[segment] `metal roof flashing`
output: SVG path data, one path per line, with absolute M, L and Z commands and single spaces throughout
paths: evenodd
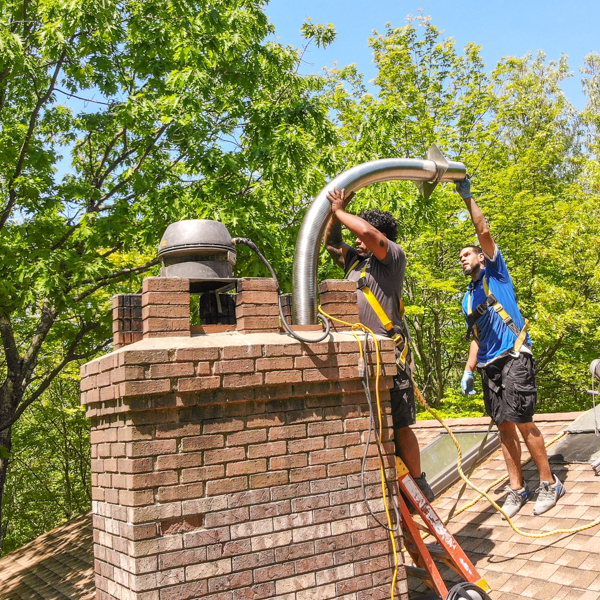
M 600 422 L 600 405 L 584 413 L 564 429 L 566 436 L 559 440 L 553 445 L 551 455 L 549 452 L 549 460 L 553 463 L 594 463 L 600 459 L 600 436 L 598 430 L 598 422 Z

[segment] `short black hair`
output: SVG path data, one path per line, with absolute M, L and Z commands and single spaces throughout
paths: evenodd
M 395 242 L 398 234 L 398 223 L 390 212 L 374 209 L 361 212 L 359 216 L 365 220 L 383 234 L 385 234 L 388 239 Z
M 478 254 L 484 254 L 483 250 L 478 246 L 476 245 L 468 245 L 463 247 L 462 247 L 461 251 L 467 248 L 470 248 L 474 250 Z

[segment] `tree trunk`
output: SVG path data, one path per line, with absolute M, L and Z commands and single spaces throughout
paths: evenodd
M 12 428 L 10 427 L 0 432 L 0 447 L 4 447 L 0 451 L 0 557 L 2 554 L 1 548 L 5 533 L 3 529 L 2 510 L 2 502 L 6 480 L 7 470 L 8 472 L 9 459 L 6 452 L 10 452 L 12 445 Z
M 4 492 L 10 459 L 10 453 L 12 449 L 12 425 L 7 427 L 1 428 L 12 420 L 15 414 L 16 408 L 22 399 L 23 389 L 14 383 L 23 380 L 18 369 L 19 365 L 10 365 L 11 358 L 14 364 L 15 354 L 11 356 L 8 351 L 5 356 L 10 357 L 8 361 L 8 371 L 7 376 L 3 384 L 0 388 L 0 510 L 0 556 L 2 555 L 1 546 L 6 534 L 3 527 L 2 513 Z

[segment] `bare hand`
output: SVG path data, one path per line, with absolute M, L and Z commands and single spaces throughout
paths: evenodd
M 331 205 L 333 215 L 339 210 L 344 210 L 347 205 L 354 196 L 354 192 L 352 192 L 346 196 L 345 189 L 339 190 L 336 187 L 328 192 L 327 197 Z

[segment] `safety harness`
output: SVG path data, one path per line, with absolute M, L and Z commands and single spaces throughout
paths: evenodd
M 478 332 L 476 323 L 480 317 L 484 315 L 489 307 L 492 307 L 501 318 L 510 330 L 515 334 L 516 338 L 513 348 L 513 352 L 519 352 L 525 341 L 529 324 L 529 319 L 524 320 L 524 326 L 520 331 L 513 320 L 496 298 L 490 291 L 488 283 L 484 273 L 482 280 L 486 299 L 472 311 L 472 295 L 468 294 L 468 310 L 467 321 L 468 325 L 466 337 L 468 339 L 473 335 L 478 339 Z
M 399 354 L 397 360 L 398 365 L 404 370 L 409 350 L 409 345 L 405 336 L 395 330 L 394 325 L 386 313 L 367 283 L 367 270 L 370 264 L 369 259 L 363 259 L 365 264 L 362 270 L 360 279 L 357 282 L 357 287 L 362 291 L 370 305 L 386 330 L 390 338 L 394 341 L 397 348 L 399 348 Z M 345 278 L 362 262 L 361 259 L 357 259 L 347 271 Z M 400 298 L 399 314 L 401 319 L 404 319 L 404 313 L 405 311 L 403 302 Z

